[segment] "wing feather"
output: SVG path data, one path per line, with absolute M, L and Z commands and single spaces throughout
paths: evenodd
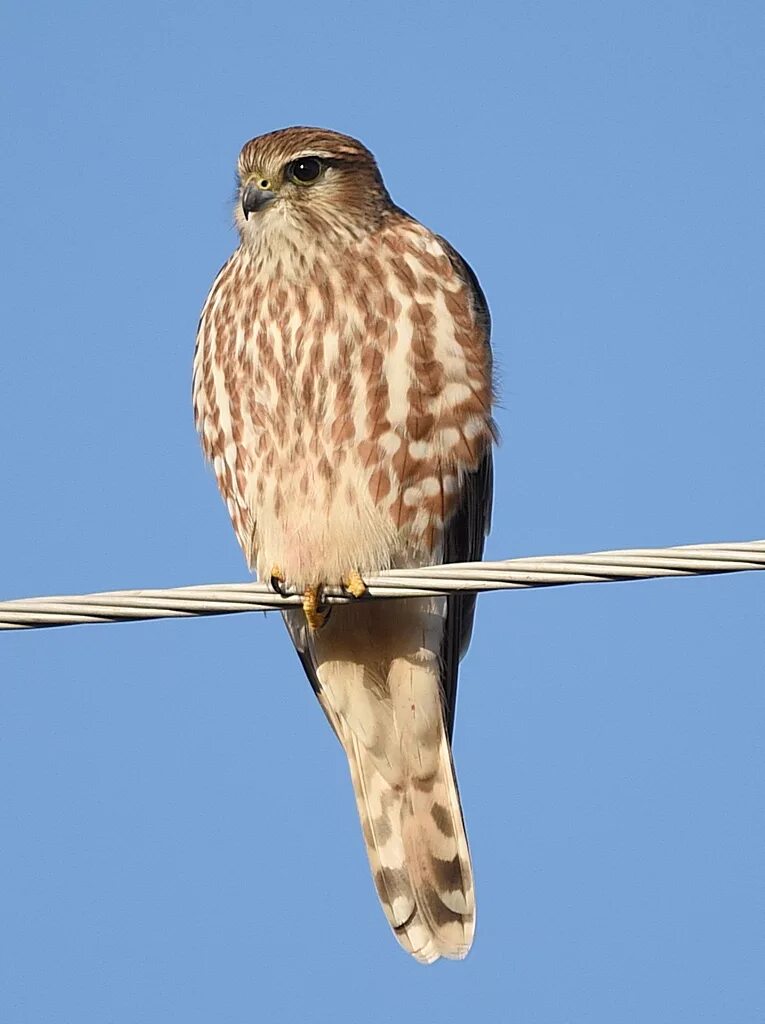
M 447 525 L 444 544 L 444 563 L 450 563 L 480 560 L 490 525 L 493 489 L 493 468 L 492 451 L 488 448 L 478 469 L 468 474 L 463 483 L 460 505 Z M 441 682 L 446 714 L 447 731 L 451 740 L 453 732 L 459 662 L 464 655 L 471 639 L 476 601 L 476 594 L 459 594 L 447 598 L 447 614 L 441 650 L 442 675 Z
M 463 477 L 459 505 L 445 528 L 443 563 L 450 563 L 481 560 L 486 537 L 490 531 L 493 496 L 493 460 L 491 446 L 488 446 L 477 468 Z M 471 639 L 477 595 L 452 595 L 447 600 L 447 618 L 441 650 L 442 668 L 442 685 L 446 715 L 447 730 L 450 740 L 453 735 L 459 662 L 466 652 Z M 491 316 L 486 298 L 475 273 L 467 262 L 445 238 L 438 237 L 456 270 L 470 287 L 476 320 L 483 334 L 487 353 L 491 362 Z M 492 421 L 492 430 L 496 441 L 498 432 Z

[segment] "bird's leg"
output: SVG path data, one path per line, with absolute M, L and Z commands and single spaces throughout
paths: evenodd
M 358 570 L 352 570 L 341 579 L 342 586 L 344 590 L 355 598 L 360 598 L 364 596 L 368 590 L 367 586 Z
M 271 569 L 269 576 L 270 585 L 274 591 L 283 597 L 287 596 L 287 590 L 285 586 L 286 580 L 284 575 L 279 565 L 274 565 Z
M 311 630 L 318 630 L 325 624 L 329 616 L 330 609 L 321 601 L 321 587 L 318 585 L 313 585 L 306 588 L 303 595 L 303 609 L 308 625 Z

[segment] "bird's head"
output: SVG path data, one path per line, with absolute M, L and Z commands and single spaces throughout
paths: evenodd
M 246 143 L 239 155 L 237 199 L 235 218 L 243 242 L 256 248 L 265 243 L 274 243 L 279 236 L 306 236 L 327 241 L 357 238 L 375 228 L 390 200 L 373 155 L 356 139 L 320 128 L 291 127 L 257 137 Z

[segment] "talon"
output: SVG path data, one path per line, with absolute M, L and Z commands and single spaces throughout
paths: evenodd
M 331 609 L 322 603 L 320 597 L 321 587 L 314 585 L 306 588 L 303 597 L 303 609 L 308 625 L 311 630 L 317 630 L 324 626 L 329 616 Z
M 274 565 L 271 570 L 270 575 L 270 584 L 273 590 L 278 594 L 284 598 L 287 594 L 287 590 L 285 586 L 286 580 L 282 571 L 278 565 Z
M 355 598 L 361 598 L 366 594 L 368 589 L 366 584 L 358 571 L 354 570 L 343 577 L 342 582 L 343 589 L 349 593 Z

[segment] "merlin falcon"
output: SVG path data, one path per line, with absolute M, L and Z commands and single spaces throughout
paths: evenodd
M 474 272 L 450 245 L 393 203 L 372 154 L 354 138 L 319 128 L 291 127 L 247 141 L 239 156 L 236 221 L 241 243 L 215 279 L 201 314 L 194 361 L 193 398 L 196 425 L 249 567 L 281 592 L 302 594 L 302 606 L 284 608 L 284 621 L 315 693 L 346 754 L 372 873 L 380 901 L 398 942 L 420 962 L 465 957 L 473 939 L 476 918 L 473 873 L 451 753 L 459 662 L 470 642 L 475 595 L 367 601 L 365 578 L 382 570 L 480 559 L 489 525 L 492 497 L 493 394 L 489 311 Z M 326 587 L 342 587 L 353 599 L 328 608 L 322 599 Z

